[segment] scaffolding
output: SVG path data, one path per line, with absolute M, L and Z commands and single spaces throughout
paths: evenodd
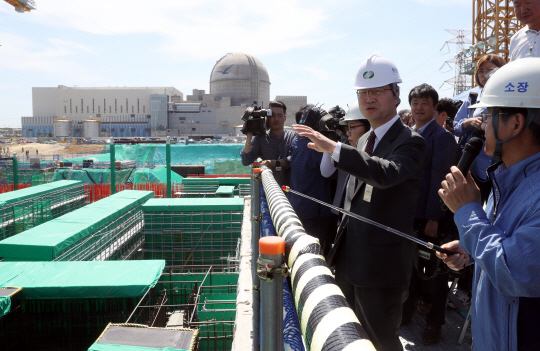
M 231 350 L 236 310 L 238 274 L 231 274 L 214 272 L 213 267 L 209 267 L 206 271 L 201 274 L 165 273 L 160 278 L 155 287 L 149 289 L 140 301 L 126 322 L 145 325 L 149 327 L 198 329 L 197 349 L 201 351 L 218 350 Z
M 128 261 L 126 262 L 46 262 L 0 263 L 0 271 L 11 274 L 0 274 L 0 285 L 11 282 L 22 288 L 22 292 L 12 297 L 12 310 L 0 319 L 0 342 L 3 350 L 86 350 L 94 342 L 109 323 L 123 323 L 148 289 L 154 286 L 162 273 L 164 261 Z
M 514 7 L 511 0 L 473 0 L 473 29 L 472 44 L 474 49 L 472 52 L 472 61 L 474 63 L 485 54 L 493 54 L 501 56 L 508 62 L 510 54 L 509 50 L 510 40 L 524 25 L 516 18 L 514 11 Z
M 143 226 L 142 204 L 153 197 L 154 193 L 150 191 L 143 191 L 125 190 L 65 215 L 0 242 L 0 256 L 7 261 L 90 261 L 121 260 L 141 258 L 143 253 L 139 250 L 143 242 L 142 230 Z
M 61 181 L 23 189 L 17 191 L 0 194 L 0 240 L 10 237 L 77 209 L 81 208 L 85 203 L 85 192 L 83 183 L 76 181 Z
M 203 272 L 210 266 L 229 272 L 237 270 L 239 246 L 243 216 L 243 199 L 231 198 L 214 198 L 212 199 L 151 199 L 143 206 L 144 218 L 144 242 L 142 250 L 145 259 L 165 259 L 168 269 L 172 272 Z
M 250 179 L 245 177 L 215 177 L 209 178 L 189 177 L 182 180 L 182 187 L 177 197 L 217 197 L 216 191 L 221 187 L 234 187 L 233 195 L 238 196 L 246 196 L 250 194 Z

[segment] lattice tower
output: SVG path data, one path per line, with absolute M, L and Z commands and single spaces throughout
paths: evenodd
M 511 37 L 519 30 L 523 27 L 523 24 L 516 19 L 512 0 L 473 0 L 473 26 L 472 45 L 477 47 L 476 51 L 472 55 L 473 64 L 485 54 L 495 54 L 501 56 L 508 62 L 509 58 L 509 49 Z
M 456 55 L 453 59 L 446 61 L 443 67 L 452 63 L 455 65 L 455 75 L 453 78 L 446 80 L 443 84 L 447 83 L 454 87 L 454 96 L 455 96 L 471 88 L 471 77 L 465 74 L 464 73 L 466 65 L 470 65 L 471 61 L 469 57 Z M 452 44 L 456 44 L 456 52 L 459 53 L 468 47 L 468 45 L 472 43 L 468 36 L 471 34 L 471 30 L 459 30 L 447 29 L 446 31 L 454 36 L 454 38 L 446 42 L 445 46 Z

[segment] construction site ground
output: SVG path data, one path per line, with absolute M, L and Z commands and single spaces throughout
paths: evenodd
M 4 150 L 9 147 L 9 152 L 11 153 L 15 152 L 19 155 L 29 149 L 31 157 L 36 155 L 36 150 L 38 150 L 38 155 L 48 155 L 61 154 L 78 153 L 92 151 L 98 151 L 103 149 L 105 145 L 79 144 L 58 143 L 54 144 L 29 143 L 25 144 L 18 144 L 0 145 Z

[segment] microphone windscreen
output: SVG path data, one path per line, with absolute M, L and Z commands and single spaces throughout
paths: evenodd
M 474 155 L 474 157 L 478 156 L 483 147 L 483 142 L 480 138 L 474 137 L 468 141 L 464 148 L 464 152 L 467 152 L 473 155 Z

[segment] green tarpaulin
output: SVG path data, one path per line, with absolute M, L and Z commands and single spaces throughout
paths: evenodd
M 0 318 L 10 312 L 11 304 L 11 298 L 8 296 L 0 296 Z
M 146 347 L 132 346 L 120 345 L 108 344 L 94 343 L 87 351 L 188 351 L 190 350 L 179 349 L 175 349 L 167 347 L 165 348 L 154 348 Z
M 171 163 L 174 165 L 207 165 L 206 170 L 206 174 L 246 174 L 250 172 L 250 168 L 242 166 L 240 153 L 244 144 L 174 144 L 171 147 Z M 115 146 L 115 155 L 116 161 L 134 161 L 140 166 L 166 165 L 166 144 L 139 144 L 133 145 L 121 144 Z M 67 162 L 71 162 L 82 164 L 84 159 L 92 159 L 95 164 L 101 162 L 110 162 L 110 154 L 97 155 L 61 160 Z M 109 144 L 104 147 L 109 149 Z
M 142 207 L 144 212 L 179 212 L 212 211 L 242 211 L 244 207 L 244 198 L 174 198 L 172 199 L 152 199 L 146 202 Z
M 149 191 L 125 190 L 72 212 L 11 237 L 0 241 L 0 257 L 4 257 L 5 261 L 51 261 L 64 251 L 80 242 L 113 220 L 125 214 L 153 197 L 154 193 Z
M 158 167 L 156 168 L 140 168 L 134 169 L 116 170 L 115 179 L 117 184 L 131 182 L 135 184 L 144 183 L 167 183 L 166 167 Z M 60 169 L 56 170 L 52 178 L 53 180 L 63 180 L 67 179 L 72 180 L 78 180 L 87 184 L 111 184 L 111 173 L 110 169 L 84 169 L 80 170 Z M 171 179 L 173 183 L 181 183 L 183 178 L 174 172 L 171 172 Z
M 151 287 L 155 286 L 165 266 L 165 260 L 147 260 L 145 261 L 99 261 L 77 262 L 0 262 L 0 287 L 13 286 L 22 287 L 23 299 L 58 299 L 136 297 L 140 297 Z
M 0 206 L 7 206 L 8 204 L 31 198 L 40 196 L 56 191 L 63 189 L 72 187 L 82 183 L 78 181 L 63 180 L 65 181 L 60 181 L 27 188 L 15 191 L 0 194 Z

